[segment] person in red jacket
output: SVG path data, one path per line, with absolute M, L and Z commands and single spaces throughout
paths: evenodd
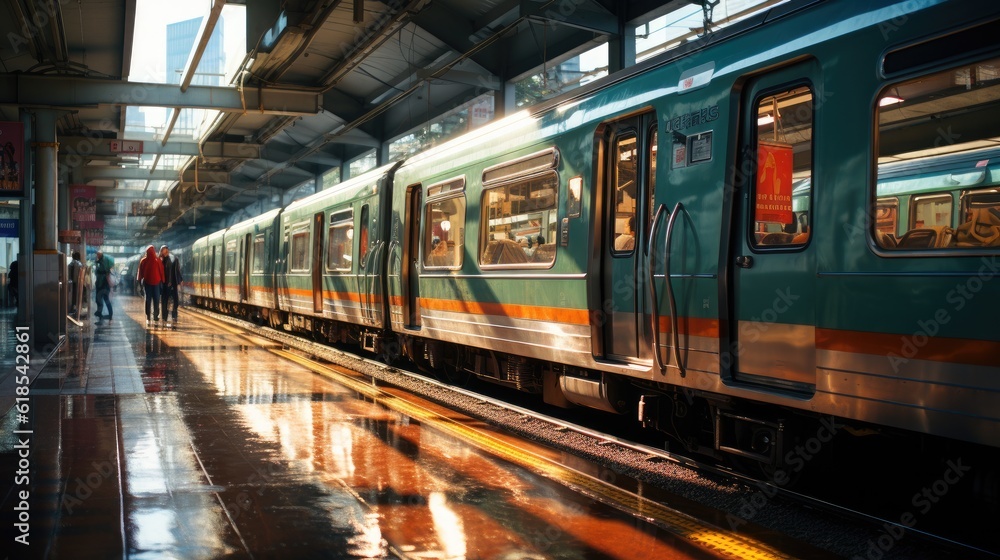
M 140 260 L 136 280 L 143 283 L 145 295 L 145 304 L 146 322 L 147 328 L 152 323 L 155 327 L 159 323 L 160 299 L 160 291 L 164 278 L 164 270 L 162 262 L 158 256 L 153 245 L 149 245 L 146 250 L 146 255 Z

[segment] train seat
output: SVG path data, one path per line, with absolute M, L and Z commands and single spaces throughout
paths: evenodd
M 881 248 L 888 249 L 893 249 L 898 247 L 898 241 L 894 235 L 890 233 L 879 231 L 881 232 L 877 232 L 877 240 L 878 244 Z
M 539 263 L 549 263 L 553 262 L 555 258 L 556 246 L 553 244 L 545 244 L 537 247 L 535 250 L 532 257 L 532 262 Z
M 955 232 L 956 246 L 965 247 L 995 247 L 1000 246 L 1000 207 L 984 208 L 975 208 L 971 210 L 970 220 L 959 225 Z
M 790 233 L 780 232 L 771 232 L 763 236 L 759 241 L 759 245 L 787 245 L 793 243 L 794 235 Z
M 907 231 L 899 240 L 896 247 L 901 249 L 937 248 L 946 247 L 950 245 L 953 239 L 954 230 L 947 226 L 935 226 L 931 227 L 919 228 Z
M 512 240 L 502 239 L 504 240 L 492 240 L 488 242 L 483 254 L 483 264 L 491 264 L 498 265 L 527 263 L 528 259 L 520 244 Z

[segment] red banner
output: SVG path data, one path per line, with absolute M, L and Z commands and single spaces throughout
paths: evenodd
M 19 197 L 24 195 L 23 177 L 24 173 L 24 137 L 23 124 L 19 122 L 0 122 L 0 197 Z
M 792 195 L 792 163 L 793 151 L 791 145 L 759 141 L 758 146 L 758 159 L 757 166 L 758 176 L 756 192 L 755 221 L 760 222 L 774 222 L 784 224 L 793 224 Z
M 104 221 L 90 221 L 88 222 L 79 222 L 76 228 L 80 230 L 87 246 L 98 247 L 104 244 Z

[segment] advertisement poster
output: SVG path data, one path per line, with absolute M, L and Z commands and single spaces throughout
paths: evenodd
M 24 161 L 24 139 L 23 124 L 19 122 L 0 122 L 0 197 L 21 197 L 24 193 L 23 181 Z
M 72 221 L 74 222 L 74 229 L 81 229 L 78 223 L 87 222 L 92 222 L 96 220 L 96 187 L 89 185 L 70 185 L 70 208 Z
M 758 174 L 756 192 L 755 219 L 758 222 L 771 222 L 785 224 L 793 224 L 792 191 L 792 158 L 793 154 L 791 145 L 760 141 L 758 145 L 758 161 L 757 168 Z

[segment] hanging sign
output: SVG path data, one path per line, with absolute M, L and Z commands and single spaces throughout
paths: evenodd
M 5 238 L 19 238 L 19 219 L 0 219 L 0 237 Z
M 139 154 L 143 153 L 143 141 L 127 140 L 109 140 L 109 151 L 113 153 Z
M 792 198 L 792 146 L 778 143 L 759 141 L 758 148 L 755 219 L 758 222 L 773 222 L 790 225 L 793 221 Z
M 79 245 L 82 241 L 82 234 L 80 230 L 58 230 L 58 242 Z
M 24 137 L 23 124 L 19 122 L 0 122 L 0 197 L 21 197 L 24 193 L 23 181 L 24 165 Z

